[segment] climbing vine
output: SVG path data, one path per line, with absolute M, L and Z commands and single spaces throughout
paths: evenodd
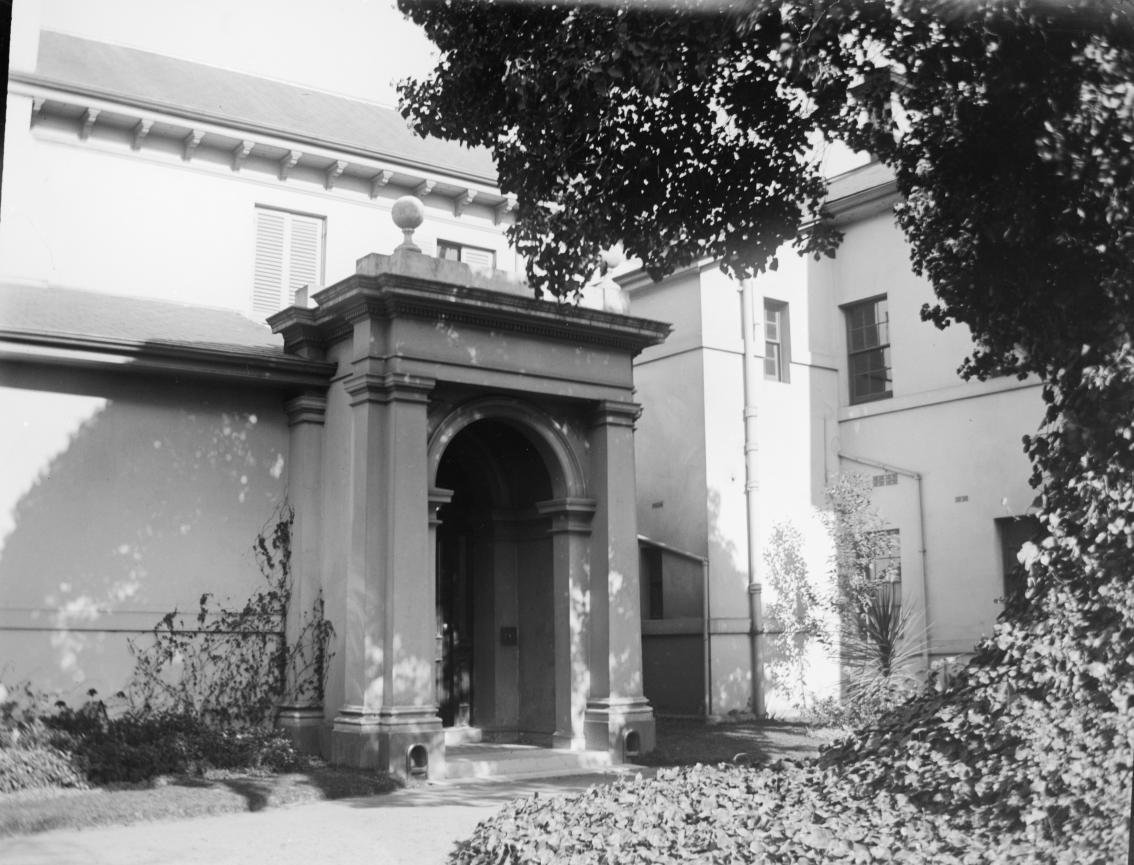
M 185 614 L 175 609 L 165 615 L 152 630 L 152 641 L 145 645 L 133 639 L 128 643 L 136 665 L 126 693 L 132 709 L 138 713 L 173 712 L 195 716 L 217 726 L 260 726 L 272 723 L 280 704 L 313 705 L 322 703 L 334 626 L 325 616 L 321 592 L 299 618 L 294 640 L 288 643 L 286 626 L 293 597 L 291 538 L 294 516 L 292 509 L 284 505 L 254 543 L 254 551 L 264 584 L 237 609 L 220 604 L 212 593 L 201 594 L 195 616 L 187 622 Z

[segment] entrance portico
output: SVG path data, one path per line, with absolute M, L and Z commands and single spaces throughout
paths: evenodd
M 337 637 L 323 710 L 331 723 L 329 755 L 336 763 L 378 768 L 401 776 L 416 770 L 444 774 L 444 726 L 475 725 L 486 738 L 564 748 L 613 750 L 619 758 L 627 736 L 643 752 L 653 747 L 653 715 L 642 694 L 633 425 L 639 410 L 633 400 L 632 357 L 665 337 L 669 326 L 618 314 L 535 300 L 528 289 L 496 273 L 478 273 L 459 263 L 426 257 L 411 246 L 359 260 L 356 274 L 316 294 L 314 308 L 292 307 L 270 319 L 290 352 L 338 364 L 327 392 L 304 394 L 302 422 L 294 425 L 291 474 L 304 480 L 290 492 L 296 516 L 294 570 L 300 598 L 321 592 Z

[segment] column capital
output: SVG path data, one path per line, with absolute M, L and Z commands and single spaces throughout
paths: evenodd
M 590 424 L 592 428 L 603 426 L 623 426 L 632 428 L 641 414 L 642 408 L 640 404 L 630 401 L 603 400 L 596 403 L 590 419 Z
M 454 491 L 442 488 L 433 487 L 428 490 L 428 509 L 429 523 L 432 528 L 440 525 L 441 521 L 438 516 L 438 512 L 441 507 L 450 503 L 454 495 Z
M 355 406 L 365 403 L 415 402 L 424 404 L 428 402 L 430 393 L 436 384 L 436 380 L 431 378 L 400 373 L 355 372 L 345 380 L 344 387 L 350 398 L 350 405 Z
M 322 425 L 325 421 L 327 402 L 326 396 L 314 394 L 304 394 L 286 401 L 285 406 L 289 426 L 294 426 L 305 423 Z
M 598 505 L 593 498 L 566 497 L 536 503 L 537 510 L 540 514 L 551 518 L 551 526 L 550 530 L 551 534 L 564 533 L 591 534 L 591 523 Z

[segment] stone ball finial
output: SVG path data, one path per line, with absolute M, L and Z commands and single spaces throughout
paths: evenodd
M 398 228 L 403 231 L 404 241 L 396 249 L 421 253 L 420 249 L 413 241 L 413 231 L 423 223 L 425 214 L 423 202 L 415 196 L 407 195 L 397 199 L 392 206 L 391 215 L 393 221 Z

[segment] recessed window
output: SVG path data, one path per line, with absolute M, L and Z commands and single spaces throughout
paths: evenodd
M 848 355 L 848 372 L 850 388 L 850 400 L 852 404 L 892 397 L 891 362 L 889 335 L 888 305 L 887 298 L 883 297 L 849 305 L 844 308 L 847 325 Z
M 995 522 L 1000 547 L 1004 598 L 1010 597 L 1024 590 L 1025 574 L 1018 558 L 1020 551 L 1027 542 L 1035 540 L 1043 534 L 1043 526 L 1035 516 L 1024 516 L 997 518 Z
M 496 253 L 492 250 L 444 240 L 439 240 L 437 244 L 437 257 L 444 259 L 463 262 L 473 267 L 483 269 L 496 269 Z
M 901 604 L 901 569 L 900 538 L 898 528 L 869 533 L 877 539 L 879 550 L 883 554 L 875 557 L 869 567 L 869 577 L 878 592 L 888 592 L 897 606 Z
M 254 279 L 251 302 L 252 313 L 257 317 L 267 317 L 293 304 L 297 290 L 305 285 L 318 286 L 322 283 L 324 262 L 325 220 L 321 217 L 256 206 Z
M 764 356 L 764 373 L 767 380 L 787 382 L 789 378 L 790 356 L 789 346 L 788 305 L 782 302 L 766 300 L 764 306 L 765 351 Z

